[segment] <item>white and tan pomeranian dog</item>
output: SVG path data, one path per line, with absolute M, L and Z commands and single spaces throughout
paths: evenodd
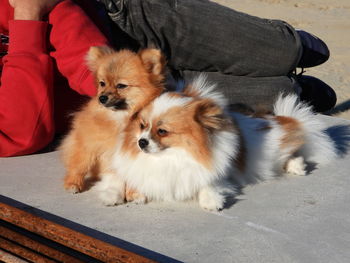
M 124 132 L 120 133 L 113 160 L 113 165 L 118 172 L 115 176 L 124 179 L 126 183 L 139 192 L 135 201 L 142 202 L 149 200 L 182 201 L 196 199 L 202 208 L 210 210 L 219 210 L 224 208 L 226 198 L 236 195 L 236 183 L 242 186 L 247 183 L 268 179 L 285 174 L 306 175 L 306 162 L 325 163 L 336 156 L 336 151 L 332 141 L 324 132 L 325 127 L 314 114 L 311 107 L 299 102 L 296 95 L 279 96 L 274 106 L 274 114 L 258 118 L 249 117 L 236 113 L 226 112 L 227 103 L 223 95 L 215 90 L 215 85 L 208 84 L 205 76 L 201 75 L 181 93 L 169 92 L 163 93 L 142 110 L 136 119 L 129 123 Z M 114 202 L 114 197 L 120 191 L 118 181 L 111 176 L 103 178 L 97 185 L 105 203 Z
M 111 164 L 111 157 L 115 151 L 116 145 L 121 133 L 132 119 L 134 114 L 163 92 L 164 88 L 163 82 L 164 78 L 165 58 L 158 49 L 144 49 L 137 53 L 127 50 L 116 51 L 106 46 L 100 47 L 91 47 L 87 55 L 87 62 L 95 77 L 97 93 L 74 117 L 71 130 L 62 142 L 61 149 L 62 157 L 66 170 L 66 175 L 64 179 L 64 186 L 66 190 L 76 193 L 85 189 L 86 176 L 103 177 L 108 177 L 112 174 L 120 189 L 125 188 L 124 182 L 115 178 L 115 172 Z M 114 196 L 114 202 L 118 204 L 123 203 L 125 198 L 125 192 L 121 191 L 118 195 Z

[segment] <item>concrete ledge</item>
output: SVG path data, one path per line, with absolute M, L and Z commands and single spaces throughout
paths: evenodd
M 332 128 L 327 129 L 336 142 L 343 157 L 330 165 L 314 170 L 310 175 L 303 177 L 284 178 L 246 187 L 244 193 L 232 207 L 221 212 L 211 213 L 201 210 L 195 202 L 181 203 L 150 203 L 146 205 L 127 204 L 115 207 L 104 207 L 97 199 L 93 192 L 89 191 L 75 195 L 67 194 L 62 187 L 64 171 L 56 152 L 11 158 L 0 158 L 0 194 L 8 201 L 33 211 L 40 211 L 52 217 L 64 219 L 61 223 L 88 232 L 91 236 L 112 244 L 126 247 L 142 255 L 161 262 L 183 261 L 190 262 L 350 262 L 350 156 L 347 152 L 350 138 L 346 132 L 349 122 L 339 119 L 319 116 L 327 121 Z

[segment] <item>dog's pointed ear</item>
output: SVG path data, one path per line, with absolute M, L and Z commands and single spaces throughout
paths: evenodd
M 152 48 L 148 48 L 140 51 L 139 50 L 139 55 L 141 59 L 143 64 L 148 72 L 154 75 L 162 75 L 164 72 L 166 61 L 165 57 L 159 49 Z
M 224 115 L 223 108 L 221 107 L 212 100 L 210 99 L 201 99 L 193 103 L 195 104 L 194 105 L 195 109 L 194 117 L 197 122 L 210 131 L 222 129 L 227 123 L 227 121 Z
M 115 51 L 111 48 L 107 46 L 91 46 L 86 56 L 86 61 L 89 68 L 92 72 L 95 72 L 97 70 L 98 60 L 104 56 L 110 54 L 114 53 Z

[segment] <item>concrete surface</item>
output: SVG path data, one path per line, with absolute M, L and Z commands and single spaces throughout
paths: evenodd
M 320 116 L 331 125 L 339 125 L 329 129 L 329 133 L 335 138 L 343 157 L 326 167 L 314 170 L 309 176 L 284 178 L 247 187 L 234 205 L 220 212 L 207 212 L 199 208 L 198 204 L 193 202 L 183 203 L 150 203 L 146 205 L 127 204 L 115 207 L 103 207 L 91 190 L 74 196 L 63 191 L 62 183 L 64 171 L 56 152 L 11 158 L 0 158 L 0 187 L 1 201 L 13 203 L 56 220 L 108 242 L 116 244 L 163 262 L 281 262 L 350 262 L 350 154 L 346 153 L 350 138 L 348 133 L 344 134 L 345 128 L 350 122 L 344 120 Z M 24 204 L 34 207 L 29 209 Z

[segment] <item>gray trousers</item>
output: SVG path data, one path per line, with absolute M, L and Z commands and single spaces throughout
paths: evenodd
M 177 76 L 182 77 L 186 80 L 198 72 L 206 72 L 209 79 L 218 83 L 218 87 L 228 98 L 231 103 L 245 103 L 252 106 L 260 105 L 270 107 L 276 97 L 280 92 L 289 93 L 295 93 L 297 84 L 290 78 L 290 74 L 295 68 L 301 56 L 302 49 L 300 39 L 294 28 L 285 22 L 278 20 L 264 19 L 248 15 L 206 0 L 105 0 L 113 3 L 118 7 L 118 11 L 109 12 L 109 16 L 118 26 L 123 31 L 133 39 L 137 41 L 140 47 L 156 47 L 162 49 L 167 58 L 169 66 Z

